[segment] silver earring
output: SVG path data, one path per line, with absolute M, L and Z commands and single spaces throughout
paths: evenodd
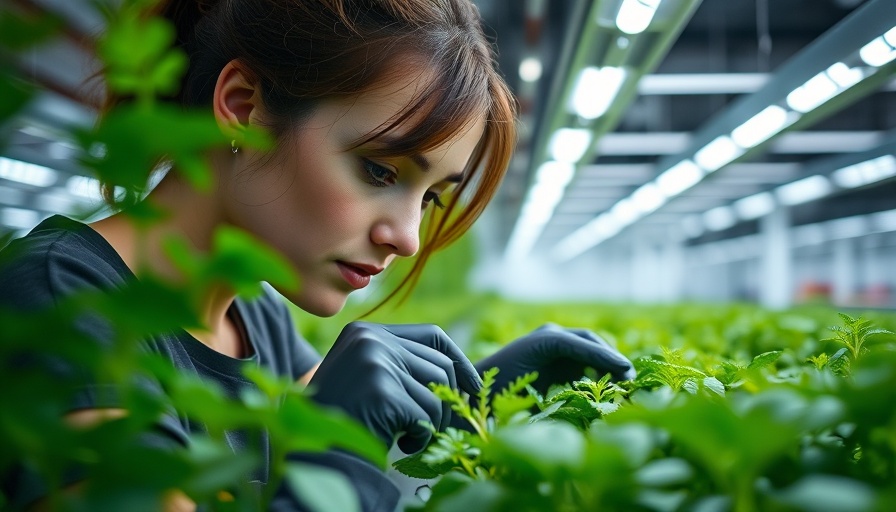
M 236 145 L 236 141 L 234 138 L 231 142 L 231 150 L 234 154 L 238 153 L 239 149 L 240 148 Z

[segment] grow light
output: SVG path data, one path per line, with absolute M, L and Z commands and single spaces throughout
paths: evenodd
M 56 181 L 58 175 L 56 171 L 47 167 L 41 166 L 4 157 L 0 157 L 0 178 L 9 180 L 28 185 L 40 187 L 47 187 L 53 185 Z
M 623 0 L 616 18 L 616 25 L 622 32 L 633 35 L 641 33 L 648 27 L 654 16 L 661 0 Z
M 831 192 L 832 188 L 830 181 L 826 177 L 819 175 L 814 175 L 779 187 L 775 190 L 775 194 L 780 202 L 785 205 L 797 205 L 818 199 L 827 195 Z
M 604 114 L 609 108 L 619 91 L 626 77 L 626 72 L 623 68 L 607 66 L 602 68 L 590 67 L 583 69 L 578 79 L 571 98 L 571 107 L 573 112 L 585 119 L 594 119 Z
M 774 210 L 775 206 L 774 198 L 770 192 L 763 192 L 743 198 L 733 203 L 733 207 L 740 219 L 745 220 L 752 220 L 766 215 Z
M 716 170 L 731 162 L 743 153 L 743 149 L 736 145 L 730 137 L 724 135 L 718 137 L 694 154 L 694 161 L 702 168 L 707 171 L 711 172 Z
M 731 133 L 731 139 L 739 146 L 746 148 L 751 148 L 756 146 L 765 141 L 772 136 L 779 132 L 798 118 L 796 114 L 788 115 L 788 111 L 778 105 L 773 105 L 766 108 L 733 130 Z
M 846 167 L 833 172 L 831 176 L 832 180 L 839 186 L 843 188 L 853 188 L 862 186 L 882 180 L 896 175 L 896 158 L 892 155 L 885 155 L 880 157 Z
M 672 197 L 697 184 L 703 176 L 703 170 L 690 160 L 684 160 L 664 172 L 656 179 L 656 183 L 662 193 L 668 197 Z
M 584 129 L 561 128 L 554 133 L 549 143 L 549 152 L 556 161 L 568 163 L 576 163 L 582 158 L 590 146 L 592 138 L 592 131 Z

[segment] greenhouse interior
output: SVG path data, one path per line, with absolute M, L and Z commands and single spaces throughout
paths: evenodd
M 109 315 L 123 323 L 114 340 L 132 348 L 156 330 L 200 322 L 189 309 L 198 288 L 168 287 L 150 279 L 105 301 L 87 293 L 46 312 L 18 311 L 1 288 L 32 277 L 3 271 L 33 228 L 57 215 L 92 224 L 122 211 L 142 226 L 165 217 L 143 203 L 166 172 L 185 174 L 184 182 L 209 191 L 215 182 L 196 155 L 222 140 L 223 155 L 247 151 L 219 133 L 191 136 L 213 125 L 195 118 L 164 118 L 168 138 L 151 124 L 172 113 L 160 106 L 186 68 L 167 58 L 174 37 L 148 0 L 5 0 L 0 8 L 0 244 L 0 325 L 4 383 L 0 501 L 1 510 L 628 511 L 884 511 L 896 509 L 896 128 L 896 0 L 473 0 L 497 70 L 514 96 L 516 136 L 503 179 L 472 228 L 433 255 L 420 275 L 412 257 L 387 270 L 352 270 L 357 287 L 337 313 L 317 314 L 281 291 L 278 253 L 235 235 L 206 255 L 166 246 L 179 269 L 201 286 L 220 278 L 248 296 L 266 292 L 281 299 L 290 313 L 289 326 L 324 359 L 309 372 L 310 391 L 259 371 L 249 375 L 253 390 L 234 397 L 146 362 L 139 347 L 104 355 L 102 342 L 83 354 L 65 345 L 78 315 Z M 452 369 L 449 386 L 423 381 L 443 403 L 439 417 L 466 421 L 463 427 L 428 424 L 427 444 L 409 454 L 399 443 L 385 447 L 351 420 L 316 407 L 313 374 L 326 364 L 356 320 L 376 324 L 437 324 L 471 361 L 496 361 L 554 328 L 601 345 L 632 370 L 624 375 L 566 353 L 544 355 L 544 361 L 498 367 L 497 376 L 476 364 L 486 391 L 459 390 Z M 270 460 L 268 483 L 283 481 L 293 501 L 282 502 L 276 485 L 253 486 L 241 480 L 257 453 L 232 451 L 228 435 L 238 429 L 263 431 L 269 458 L 295 452 L 355 451 L 381 468 L 399 500 L 375 502 L 371 481 L 304 459 L 294 465 Z M 75 428 L 62 416 L 71 397 L 34 369 L 32 354 L 45 352 L 113 379 L 123 390 L 125 415 Z M 167 406 L 129 378 L 148 372 L 161 382 L 179 415 L 201 418 L 212 439 L 154 452 L 134 438 Z M 118 165 L 132 156 L 142 172 L 135 204 L 122 209 L 104 195 Z M 326 5 L 390 3 L 295 0 L 195 0 L 204 16 L 221 4 L 302 4 L 309 12 Z M 139 99 L 130 119 L 106 113 L 103 99 L 109 88 Z M 27 478 L 42 478 L 42 495 L 21 498 Z M 72 465 L 87 479 L 70 493 Z M 112 197 L 130 197 L 116 184 Z M 473 195 L 456 194 L 460 206 Z

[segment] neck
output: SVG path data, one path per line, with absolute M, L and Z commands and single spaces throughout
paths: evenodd
M 164 252 L 163 243 L 173 237 L 181 239 L 194 251 L 204 254 L 209 252 L 216 228 L 225 222 L 220 200 L 221 191 L 216 189 L 207 193 L 199 192 L 176 175 L 168 174 L 146 200 L 165 213 L 165 218 L 146 227 L 139 226 L 125 213 L 116 214 L 92 224 L 93 228 L 102 235 L 119 254 L 127 265 L 138 277 L 150 275 L 175 284 L 184 283 L 185 277 Z M 222 284 L 211 284 L 199 294 L 197 310 L 204 329 L 187 329 L 189 333 L 215 350 L 239 357 L 239 341 L 238 331 L 226 314 L 235 297 L 235 292 L 229 287 Z

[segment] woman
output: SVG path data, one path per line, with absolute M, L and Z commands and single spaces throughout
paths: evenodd
M 475 8 L 468 0 L 222 0 L 169 2 L 161 11 L 177 28 L 177 43 L 189 56 L 189 69 L 173 102 L 185 107 L 209 108 L 232 144 L 207 153 L 216 181 L 212 192 L 198 192 L 173 169 L 146 200 L 168 212 L 164 220 L 143 231 L 125 214 L 114 215 L 88 226 L 56 216 L 13 244 L 16 256 L 0 275 L 1 304 L 20 309 L 44 307 L 83 289 L 110 289 L 147 274 L 175 281 L 184 278 L 162 250 L 162 241 L 173 234 L 190 240 L 196 250 L 208 251 L 216 228 L 235 225 L 282 253 L 302 282 L 300 288 L 277 290 L 297 306 L 321 317 L 338 313 L 350 292 L 363 287 L 398 257 L 418 256 L 407 284 L 416 278 L 430 254 L 459 237 L 476 219 L 495 192 L 509 161 L 515 136 L 513 98 L 497 72 Z M 206 289 L 200 309 L 204 326 L 146 341 L 146 347 L 169 358 L 179 370 L 218 382 L 234 396 L 252 384 L 242 377 L 238 363 L 251 358 L 276 374 L 309 383 L 318 403 L 339 408 L 371 430 L 388 446 L 397 438 L 399 447 L 409 454 L 424 448 L 432 435 L 421 420 L 443 429 L 451 420 L 449 410 L 427 390 L 428 382 L 443 382 L 473 394 L 481 386 L 480 372 L 499 366 L 500 385 L 530 371 L 540 371 L 539 387 L 576 378 L 589 366 L 623 379 L 632 376 L 631 363 L 591 333 L 545 326 L 473 366 L 438 326 L 349 324 L 323 359 L 292 331 L 286 309 L 269 294 L 256 301 L 244 301 L 223 284 Z M 342 472 L 357 489 L 364 510 L 392 510 L 398 497 L 396 489 L 375 466 L 344 452 L 295 457 Z M 67 418 L 75 424 L 89 424 L 128 413 L 89 391 L 75 401 Z M 160 429 L 171 441 L 186 443 L 204 429 L 174 413 L 160 421 Z M 267 130 L 277 143 L 265 153 L 244 146 L 241 134 L 252 127 Z M 300 498 L 283 489 L 272 507 L 284 510 L 301 509 Z M 190 501 L 181 495 L 167 502 L 170 509 L 192 509 Z M 80 327 L 96 338 L 105 336 L 102 326 L 88 323 Z M 249 478 L 265 484 L 269 460 Z M 432 216 L 425 241 L 418 236 L 425 215 Z M 239 451 L 246 441 L 234 433 L 230 446 Z M 113 107 L 124 99 L 110 98 Z

